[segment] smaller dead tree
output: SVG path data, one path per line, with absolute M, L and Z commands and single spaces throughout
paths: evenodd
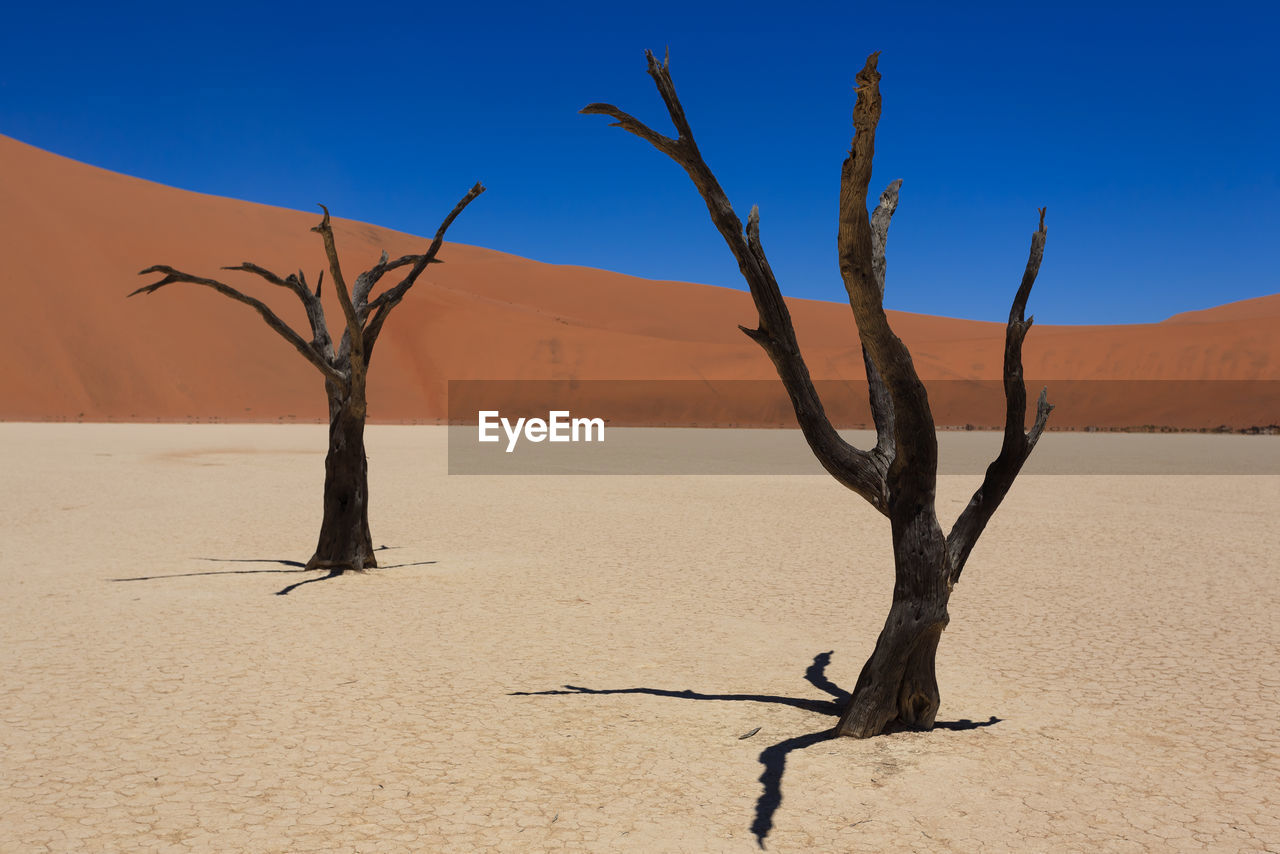
M 222 269 L 248 273 L 295 294 L 305 310 L 311 333 L 309 341 L 284 322 L 265 303 L 217 280 L 186 273 L 167 265 L 155 265 L 140 271 L 140 275 L 163 274 L 163 278 L 128 295 L 149 294 L 175 282 L 202 285 L 254 309 L 267 324 L 323 375 L 329 414 L 329 442 L 326 460 L 322 524 L 316 548 L 306 567 L 339 573 L 377 567 L 368 520 L 367 461 L 364 442 L 367 370 L 388 315 L 398 306 L 429 264 L 441 262 L 436 258 L 451 222 L 486 189 L 477 182 L 459 202 L 441 224 L 426 252 L 390 259 L 384 250 L 377 265 L 358 275 L 349 289 L 341 269 L 328 209 L 321 205 L 325 213 L 320 224 L 311 230 L 322 236 L 330 277 L 343 312 L 344 328 L 336 349 L 330 334 L 321 300 L 324 271 L 320 271 L 313 291 L 301 270 L 284 278 L 250 261 Z M 373 297 L 373 291 L 386 274 L 399 270 L 405 271 L 398 283 Z
M 883 306 L 885 282 L 885 242 L 902 181 L 891 182 L 869 215 L 867 202 L 876 130 L 881 110 L 877 53 L 872 54 L 856 77 L 857 97 L 853 112 L 854 138 L 841 170 L 837 248 L 840 269 L 862 346 L 877 437 L 875 448 L 863 451 L 847 443 L 830 423 L 800 351 L 792 320 L 762 246 L 758 210 L 753 206 L 745 228 L 699 150 L 672 81 L 668 63 L 646 52 L 648 69 L 678 134 L 673 139 L 610 104 L 590 104 L 580 112 L 610 116 L 617 126 L 641 138 L 681 166 L 691 178 L 748 285 L 758 313 L 758 326 L 740 328 L 768 354 L 789 394 L 800 429 L 824 469 L 890 519 L 894 552 L 895 583 L 891 608 L 872 654 L 865 664 L 837 728 L 837 734 L 866 738 L 880 733 L 892 722 L 914 729 L 932 729 L 940 701 L 934 667 L 937 644 L 949 620 L 947 603 L 971 550 L 1037 442 L 1052 408 L 1042 391 L 1031 431 L 1024 433 L 1027 401 L 1021 361 L 1022 342 L 1033 321 L 1023 313 L 1042 258 L 1046 234 L 1043 208 L 1020 287 L 1015 295 L 1007 324 L 1003 372 L 1007 405 L 1003 446 L 981 485 L 948 534 L 944 535 L 935 512 L 937 438 L 926 391 L 904 343 L 893 333 Z

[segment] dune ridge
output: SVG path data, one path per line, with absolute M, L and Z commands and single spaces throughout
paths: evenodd
M 128 300 L 143 267 L 160 262 L 208 276 L 247 259 L 283 273 L 302 267 L 312 276 L 324 263 L 313 214 L 185 191 L 89 166 L 0 135 L 0 234 L 4 234 L 4 298 L 11 317 L 21 318 L 0 341 L 0 353 L 14 369 L 0 374 L 0 420 L 314 420 L 326 417 L 320 376 L 245 307 L 196 286 Z M 439 255 L 446 263 L 429 270 L 394 317 L 370 372 L 370 419 L 383 422 L 440 421 L 447 416 L 446 381 L 472 379 L 769 380 L 773 366 L 735 326 L 755 319 L 748 293 L 724 287 L 642 279 L 591 268 L 549 265 L 486 248 L 448 242 Z M 1161 323 L 1124 326 L 1037 326 L 1026 343 L 1025 374 L 1033 380 L 1280 380 L 1280 294 L 1175 316 Z M 889 311 L 925 379 L 999 379 L 1004 325 Z M 861 356 L 848 306 L 810 300 L 789 300 L 811 371 L 818 380 L 862 379 Z M 1263 422 L 1270 409 L 1213 399 L 1173 414 L 1157 383 L 1147 383 L 1149 401 L 1128 396 L 1124 418 L 1182 428 L 1245 427 Z M 365 269 L 386 249 L 393 256 L 421 249 L 424 239 L 367 224 L 336 218 L 334 226 L 345 271 Z M 299 305 L 250 276 L 223 271 L 223 280 L 243 286 L 300 329 L 306 324 Z M 1111 394 L 1055 412 L 1053 427 L 1080 427 L 1115 420 Z M 998 424 L 1002 414 L 948 402 L 934 414 L 941 424 Z M 647 401 L 637 400 L 628 420 L 646 424 Z M 341 317 L 330 288 L 329 318 Z M 696 402 L 687 417 L 698 423 Z

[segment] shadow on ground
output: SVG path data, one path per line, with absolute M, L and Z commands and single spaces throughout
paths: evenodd
M 284 596 L 305 585 L 333 578 L 343 574 L 342 570 L 308 570 L 304 563 L 295 560 L 258 558 L 254 559 L 205 558 L 199 560 L 214 562 L 244 564 L 253 563 L 274 564 L 285 568 L 260 569 L 221 570 L 107 579 L 111 582 L 130 582 L 202 576 L 275 573 L 321 572 L 325 574 L 293 583 L 277 591 L 275 595 Z M 383 565 L 366 571 L 402 568 L 435 564 L 437 561 L 420 561 L 397 564 Z M 389 550 L 393 548 L 383 545 L 373 551 L 378 552 Z
M 779 704 L 837 717 L 851 695 L 825 677 L 833 652 L 817 654 L 805 673 L 806 681 L 833 699 L 824 700 L 757 694 L 703 694 L 688 690 L 680 691 L 651 688 L 597 689 L 566 685 L 560 690 L 529 692 L 511 692 L 510 696 L 642 694 L 681 699 L 712 701 L 741 701 Z M 836 738 L 834 727 L 784 740 L 765 748 L 757 759 L 765 767 L 759 779 L 763 789 L 756 803 L 755 817 L 750 829 L 762 850 L 774 823 L 774 817 L 782 801 L 782 782 L 788 756 L 794 751 Z M 1000 718 L 992 716 L 987 721 L 975 722 L 967 719 L 935 722 L 934 729 L 962 731 L 988 727 L 1000 722 Z M 905 731 L 901 728 L 886 728 L 886 734 Z M 754 730 L 741 738 L 754 735 Z

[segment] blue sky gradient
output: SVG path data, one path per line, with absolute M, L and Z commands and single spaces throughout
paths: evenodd
M 664 109 L 644 70 L 643 49 L 671 50 L 672 73 L 705 156 L 743 217 L 753 203 L 761 206 L 763 240 L 785 294 L 842 301 L 835 255 L 837 178 L 849 142 L 854 75 L 870 50 L 881 50 L 883 105 L 873 191 L 899 176 L 906 183 L 889 242 L 889 308 L 1002 321 L 1024 264 L 1038 205 L 1049 207 L 1046 261 L 1030 307 L 1041 323 L 1155 322 L 1174 313 L 1280 291 L 1280 97 L 1280 5 L 1266 3 L 859 4 L 659 3 L 613 10 L 610 4 L 492 4 L 470 11 L 435 4 L 318 3 L 25 4 L 8 8 L 0 34 L 0 133 L 88 163 L 190 190 L 309 210 L 321 200 L 337 215 L 426 235 L 474 180 L 490 189 L 451 230 L 451 238 L 550 262 L 589 265 L 642 276 L 742 287 L 737 271 L 684 172 L 642 142 L 577 109 L 605 100 L 668 130 Z

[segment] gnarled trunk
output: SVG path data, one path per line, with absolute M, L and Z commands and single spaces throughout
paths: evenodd
M 1041 263 L 1046 235 L 1043 208 L 1020 286 L 1013 301 L 1007 323 L 1003 372 L 1006 401 L 1006 425 L 1001 451 L 948 536 L 944 536 L 934 512 L 937 465 L 936 431 L 925 388 L 904 343 L 893 331 L 884 308 L 887 236 L 902 181 L 890 182 L 872 213 L 866 208 L 880 107 L 878 53 L 871 54 L 856 78 L 858 96 L 853 111 L 854 138 L 841 170 L 838 248 L 840 269 L 862 346 L 877 437 L 876 447 L 864 452 L 844 440 L 827 417 L 800 350 L 791 316 L 761 243 L 759 210 L 753 206 L 744 228 L 713 172 L 702 158 L 670 74 L 669 63 L 646 51 L 647 66 L 678 135 L 672 139 L 611 104 L 591 103 L 580 112 L 610 116 L 616 126 L 643 139 L 684 168 L 706 204 L 710 217 L 737 261 L 757 309 L 758 326 L 739 328 L 767 352 L 788 392 L 800 429 L 824 469 L 891 519 L 896 578 L 892 609 L 838 725 L 838 735 L 872 737 L 893 723 L 916 729 L 931 729 L 940 703 L 934 664 L 938 641 L 948 622 L 947 599 L 979 535 L 1003 499 L 1043 431 L 1050 411 L 1046 391 L 1041 392 L 1032 429 L 1024 433 L 1027 402 L 1021 355 L 1022 342 L 1033 321 L 1025 316 L 1026 304 Z
M 934 663 L 939 639 L 949 620 L 947 607 L 950 591 L 950 566 L 945 539 L 934 513 L 932 501 L 922 504 L 912 501 L 905 520 L 899 519 L 899 509 L 906 501 L 890 502 L 894 542 L 896 581 L 891 609 L 873 652 L 863 668 L 837 729 L 838 734 L 862 738 L 878 735 L 892 722 L 916 730 L 931 730 L 940 702 Z
M 307 564 L 307 569 L 326 569 L 338 572 L 376 567 L 368 521 L 368 497 L 367 464 L 364 442 L 365 410 L 361 388 L 345 398 L 331 387 L 329 442 L 323 500 L 323 520 L 315 553 Z

